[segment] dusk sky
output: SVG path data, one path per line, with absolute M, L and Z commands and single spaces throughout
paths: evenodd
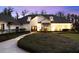
M 21 14 L 22 10 L 26 10 L 29 11 L 28 14 L 32 12 L 34 13 L 36 10 L 39 14 L 42 10 L 47 10 L 45 11 L 49 14 L 54 14 L 60 11 L 66 14 L 69 13 L 79 14 L 79 6 L 10 6 L 15 9 L 14 10 L 14 11 L 12 15 L 15 16 L 15 12 L 17 11 L 21 17 Z M 3 9 L 7 7 L 8 6 L 0 6 L 0 11 L 1 13 Z

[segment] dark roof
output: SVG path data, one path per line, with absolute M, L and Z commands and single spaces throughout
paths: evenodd
M 47 19 L 49 20 L 49 16 L 53 16 L 54 20 L 54 21 L 51 22 L 54 23 L 70 23 L 70 21 L 69 20 L 64 18 L 65 17 L 60 17 L 53 15 L 49 14 L 45 14 L 45 15 L 40 14 L 36 15 L 38 14 L 35 15 L 28 15 L 17 20 L 10 16 L 2 14 L 0 14 L 0 21 L 8 22 L 12 22 L 12 24 L 18 25 L 22 24 L 20 25 L 24 24 L 29 23 L 31 22 L 27 21 L 28 17 L 30 16 L 31 18 L 32 19 L 37 16 L 43 16 Z M 39 23 L 40 23 L 40 22 L 39 21 Z
M 54 21 L 51 22 L 53 23 L 71 23 L 70 20 L 63 17 L 54 16 L 53 19 L 54 17 Z
M 49 19 L 49 16 L 55 16 L 51 14 L 35 14 L 33 15 L 28 15 L 25 17 L 31 16 L 32 18 L 32 19 L 37 16 L 43 16 L 48 19 Z
M 7 22 L 11 22 L 11 23 L 16 25 L 20 23 L 15 19 L 14 18 L 14 17 L 2 14 L 0 14 L 0 21 L 3 21 L 9 23 Z
M 19 19 L 18 18 L 18 22 L 21 24 L 25 24 L 30 22 L 27 21 L 28 17 L 27 16 Z
M 69 20 L 64 18 L 65 17 L 60 17 L 55 15 L 47 14 L 43 15 L 39 14 L 37 15 L 28 15 L 19 19 L 19 21 L 22 25 L 23 24 L 29 23 L 27 20 L 29 16 L 32 18 L 30 19 L 32 19 L 37 16 L 43 16 L 48 19 L 49 19 L 50 16 L 53 16 L 54 20 L 54 21 L 51 22 L 54 23 L 70 23 L 70 21 Z M 40 23 L 40 22 L 39 21 L 39 23 Z
M 32 16 L 32 18 L 36 16 L 43 16 L 48 19 L 49 19 L 50 16 L 53 16 L 54 19 L 55 20 L 51 22 L 54 23 L 70 23 L 70 20 L 63 17 L 55 16 L 57 15 L 47 14 L 43 15 L 39 14 L 40 15 L 29 15 L 27 16 Z M 40 23 L 40 22 L 39 21 L 39 23 Z

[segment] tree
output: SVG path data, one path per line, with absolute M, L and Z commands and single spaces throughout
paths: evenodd
M 35 11 L 36 16 L 38 13 L 38 11 Z
M 71 16 L 68 12 L 67 17 L 68 20 L 69 18 L 70 20 Z
M 8 8 L 8 15 L 11 16 L 12 16 L 13 8 L 9 7 Z
M 78 16 L 76 15 L 74 16 L 75 22 L 78 22 Z
M 29 11 L 23 10 L 22 13 L 23 18 L 28 12 Z
M 71 14 L 71 17 L 74 18 L 75 14 Z
M 42 10 L 41 13 L 43 15 L 45 15 L 47 12 L 44 10 Z
M 36 14 L 32 12 L 29 14 L 34 15 Z
M 4 8 L 3 12 L 1 13 L 6 16 L 7 16 L 7 20 L 8 19 L 12 20 L 12 16 L 13 8 L 9 7 L 8 8 Z M 12 23 L 13 22 L 8 22 L 7 25 L 10 33 L 10 26 Z M 11 18 L 9 18 L 9 17 L 10 17 Z
M 11 17 L 12 16 L 13 8 L 9 7 L 8 8 L 4 8 L 3 13 L 2 11 L 3 14 Z
M 78 16 L 76 14 L 72 14 L 71 17 L 73 21 L 73 29 L 77 32 L 79 32 L 79 27 Z
M 16 11 L 16 20 L 18 20 L 19 16 L 19 15 Z
M 71 18 L 73 22 L 74 23 L 78 22 L 78 16 L 75 14 L 71 14 Z
M 59 12 L 56 14 L 60 17 L 64 17 L 64 13 L 63 12 Z
M 75 22 L 77 23 L 73 23 L 73 29 L 77 32 L 79 32 L 79 22 Z
M 10 33 L 10 30 L 11 26 L 9 26 L 13 23 L 12 22 L 8 22 L 7 25 Z
M 4 8 L 3 13 L 4 15 L 8 15 L 8 9 L 6 8 Z

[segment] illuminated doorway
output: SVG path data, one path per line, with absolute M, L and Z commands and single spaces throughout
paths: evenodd
M 37 26 L 32 26 L 31 29 L 31 31 L 37 31 Z

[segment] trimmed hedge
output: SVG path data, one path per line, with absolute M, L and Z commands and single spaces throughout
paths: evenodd
M 29 31 L 25 31 L 27 32 L 21 32 L 15 33 L 17 32 L 12 33 L 0 34 L 0 42 L 1 42 L 12 39 L 13 38 L 14 38 L 23 34 L 29 33 Z
M 61 31 L 65 32 L 70 30 L 69 29 L 64 29 Z

